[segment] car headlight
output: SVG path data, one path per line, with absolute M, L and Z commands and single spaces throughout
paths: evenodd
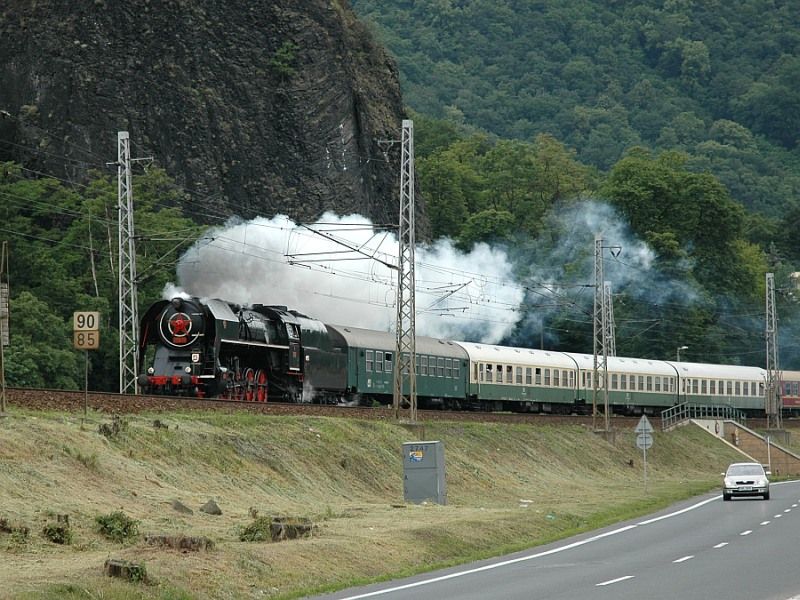
M 191 368 L 190 366 L 186 366 L 185 369 L 184 369 L 187 374 L 190 374 L 192 369 Z

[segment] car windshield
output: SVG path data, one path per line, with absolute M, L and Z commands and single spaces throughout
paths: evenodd
M 764 474 L 763 468 L 757 465 L 736 465 L 729 467 L 727 474 L 729 476 L 763 476 Z

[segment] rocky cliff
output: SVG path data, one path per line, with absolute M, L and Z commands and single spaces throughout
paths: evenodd
M 252 0 L 234 3 L 221 0 L 152 0 L 75 2 L 7 0 L 0 11 L 0 160 L 16 160 L 47 173 L 78 180 L 91 168 L 103 168 L 117 157 L 117 131 L 130 131 L 132 157 L 151 156 L 213 213 L 270 216 L 279 212 L 300 220 L 311 220 L 330 208 L 341 214 L 358 212 L 380 223 L 396 222 L 399 181 L 399 143 L 394 144 L 386 159 L 380 140 L 400 139 L 403 109 L 395 64 L 353 14 L 346 0 Z

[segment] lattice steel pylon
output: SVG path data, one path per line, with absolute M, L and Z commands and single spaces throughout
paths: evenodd
M 781 376 L 779 368 L 779 359 L 777 337 L 777 321 L 775 303 L 775 294 L 774 273 L 766 273 L 766 326 L 765 330 L 766 346 L 766 371 L 765 394 L 765 408 L 768 429 L 782 429 L 782 399 L 780 387 Z
M 399 224 L 398 241 L 399 248 L 396 335 L 396 351 L 394 369 L 393 405 L 396 419 L 401 418 L 401 409 L 408 409 L 408 418 L 412 423 L 416 422 L 417 403 L 416 382 L 415 306 L 415 231 L 414 200 L 414 155 L 413 120 L 402 120 L 402 135 Z
M 138 393 L 138 313 L 136 279 L 137 275 L 134 230 L 134 220 L 131 165 L 129 135 L 127 131 L 119 131 L 118 136 L 118 224 L 119 258 L 118 262 L 119 274 L 119 373 L 120 393 Z
M 607 362 L 608 350 L 608 331 L 605 321 L 607 314 L 605 306 L 603 254 L 603 239 L 599 235 L 595 237 L 594 260 L 594 290 L 593 331 L 593 392 L 592 396 L 593 422 L 593 429 L 597 429 L 596 419 L 598 414 L 598 392 L 602 392 L 604 411 L 604 430 L 609 431 Z
M 5 373 L 4 347 L 10 344 L 9 325 L 9 301 L 10 297 L 9 280 L 9 255 L 8 242 L 4 240 L 0 246 L 0 415 L 4 415 L 7 407 Z
M 614 357 L 618 354 L 616 352 L 615 335 L 615 324 L 613 310 L 613 299 L 611 287 L 611 283 L 607 281 L 604 284 L 604 302 L 605 318 L 606 336 L 608 347 L 608 355 Z

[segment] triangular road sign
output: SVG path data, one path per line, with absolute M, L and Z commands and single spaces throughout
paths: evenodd
M 635 429 L 635 433 L 652 433 L 654 430 L 651 424 L 645 415 L 642 416 Z

